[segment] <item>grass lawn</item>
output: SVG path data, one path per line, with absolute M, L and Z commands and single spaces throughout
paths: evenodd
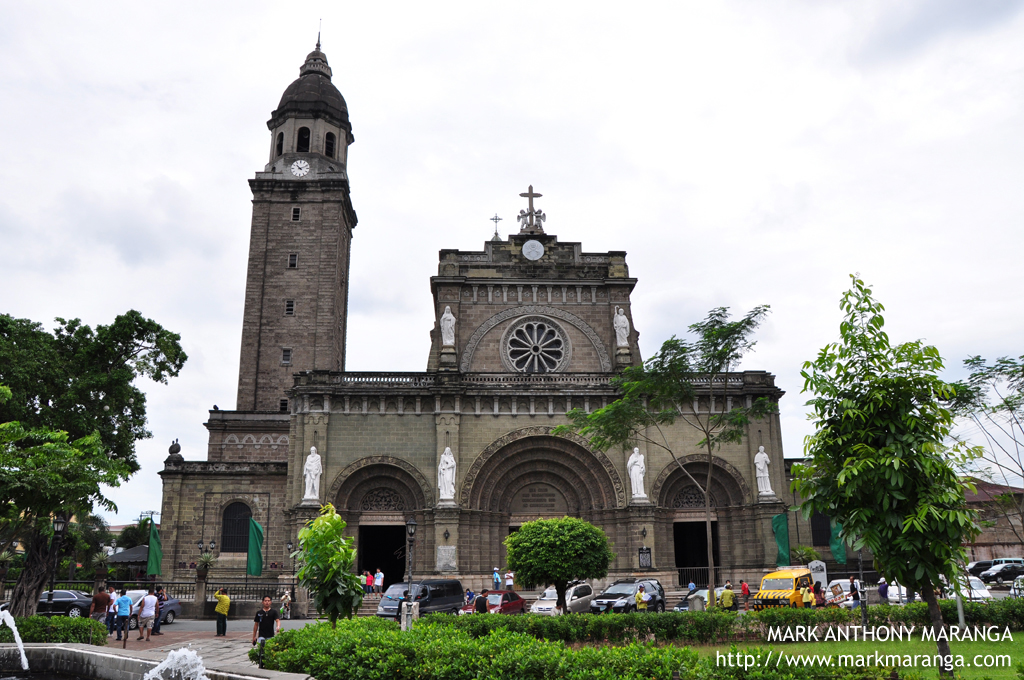
M 956 677 L 967 679 L 1017 680 L 1016 665 L 1024 661 L 1024 634 L 1015 634 L 1015 641 L 992 642 L 988 641 L 972 642 L 950 642 L 950 649 L 955 659 L 957 655 L 964 657 L 965 667 L 955 669 Z M 829 641 L 802 643 L 773 644 L 755 643 L 738 643 L 737 647 L 741 653 L 744 649 L 760 646 L 764 649 L 771 649 L 775 654 L 770 663 L 775 664 L 779 653 L 784 653 L 787 658 L 793 655 L 829 655 L 838 663 L 838 655 L 872 655 L 877 653 L 884 655 L 936 655 L 936 646 L 934 642 L 917 639 L 912 641 L 875 642 Z M 1012 663 L 1008 668 L 1003 660 L 1003 667 L 977 667 L 973 666 L 976 655 L 1009 656 Z M 730 646 L 720 646 L 694 647 L 701 655 L 716 658 L 716 653 L 729 654 Z M 919 667 L 915 669 L 925 678 L 938 678 L 937 669 Z M 781 668 L 787 663 L 783 659 Z

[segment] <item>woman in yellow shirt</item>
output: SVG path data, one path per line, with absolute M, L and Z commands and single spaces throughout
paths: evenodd
M 222 588 L 214 595 L 217 600 L 217 604 L 215 608 L 215 612 L 217 617 L 216 629 L 217 631 L 216 636 L 226 636 L 227 618 L 230 605 L 230 600 L 226 588 Z

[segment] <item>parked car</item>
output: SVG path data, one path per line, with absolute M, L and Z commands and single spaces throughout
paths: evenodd
M 961 597 L 967 601 L 989 601 L 993 599 L 991 593 L 980 579 L 974 576 L 967 576 L 960 579 Z M 950 589 L 945 589 L 948 598 L 955 598 L 955 592 Z
M 172 624 L 176 618 L 181 615 L 182 608 L 178 598 L 169 598 L 167 601 L 161 604 L 160 613 L 160 621 L 164 624 Z M 141 606 L 141 601 L 149 592 L 145 590 L 129 590 L 126 594 L 132 601 L 133 612 L 129 620 L 129 628 L 135 631 L 138 627 L 138 617 Z
M 980 576 L 981 573 L 991 568 L 994 564 L 992 560 L 981 560 L 968 563 L 966 571 L 973 576 Z
M 645 591 L 653 597 L 648 603 L 648 612 L 661 612 L 666 610 L 665 592 L 660 582 L 655 579 L 641 578 L 634 578 L 617 580 L 600 594 L 593 598 L 590 605 L 590 613 L 623 613 L 635 611 L 636 605 L 635 596 L 640 585 L 644 585 Z
M 802 599 L 800 593 L 801 587 L 812 585 L 812 575 L 809 569 L 803 568 L 792 568 L 779 570 L 768 574 L 763 577 L 757 594 L 752 597 L 752 607 L 756 612 L 767 608 L 784 607 L 797 607 L 802 606 Z
M 411 590 L 407 583 L 392 584 L 382 596 L 377 609 L 377 616 L 387 618 L 399 618 L 398 603 L 405 591 L 409 589 L 412 600 L 419 603 L 420 614 L 437 613 L 457 614 L 465 598 L 461 582 L 453 579 L 430 579 L 412 583 Z
M 673 611 L 689 611 L 690 602 L 688 594 L 681 599 L 681 601 L 673 607 Z M 708 599 L 708 589 L 702 589 L 695 592 L 696 596 L 701 598 L 706 606 Z M 720 586 L 715 589 L 716 602 L 720 599 L 721 593 L 725 590 L 724 586 Z
M 525 613 L 525 601 L 518 594 L 513 591 L 507 590 L 489 590 L 486 595 L 488 608 L 488 612 L 494 614 L 521 614 Z M 462 615 L 466 615 L 475 613 L 475 608 L 474 604 L 467 604 L 458 612 Z
M 594 595 L 592 587 L 586 583 L 572 583 L 567 587 L 565 595 L 566 607 L 569 613 L 583 613 L 589 611 L 591 602 Z M 556 589 L 552 585 L 533 604 L 530 609 L 531 613 L 546 615 L 559 615 L 560 612 L 556 609 L 557 597 Z
M 1009 597 L 1018 598 L 1024 598 L 1024 575 L 1016 578 L 1009 591 Z
M 74 618 L 84 617 L 88 616 L 92 598 L 90 594 L 72 590 L 54 590 L 51 602 L 49 598 L 49 591 L 43 592 L 37 606 L 37 614 L 44 616 L 60 616 L 64 615 Z
M 989 569 L 981 573 L 980 579 L 986 583 L 994 582 L 999 585 L 1003 585 L 1006 581 L 1012 583 L 1017 576 L 1024 575 L 1024 562 L 1006 561 L 1000 563 L 999 560 L 994 560 L 995 564 Z

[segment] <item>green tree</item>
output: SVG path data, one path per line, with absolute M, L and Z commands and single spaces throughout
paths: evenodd
M 692 340 L 673 337 L 665 342 L 659 352 L 640 366 L 628 367 L 611 382 L 623 395 L 608 406 L 589 413 L 575 408 L 567 415 L 571 423 L 556 428 L 555 433 L 573 430 L 588 438 L 594 447 L 603 450 L 617 445 L 625 449 L 641 443 L 664 450 L 704 495 L 709 591 L 714 594 L 715 583 L 710 496 L 707 492 L 712 484 L 715 454 L 722 445 L 741 442 L 752 420 L 764 417 L 778 410 L 776 404 L 769 398 L 755 399 L 750 406 L 737 405 L 729 411 L 692 408 L 696 399 L 706 396 L 712 403 L 725 404 L 730 393 L 729 381 L 723 379 L 755 345 L 752 336 L 769 311 L 769 306 L 757 306 L 739 320 L 732 321 L 727 307 L 712 309 L 703 321 L 689 326 Z M 707 472 L 703 482 L 696 480 L 679 459 L 661 428 L 678 422 L 696 431 L 701 438 L 696 445 L 706 454 Z
M 815 395 L 808 403 L 816 430 L 805 442 L 808 464 L 795 466 L 793 488 L 802 497 L 801 510 L 807 518 L 817 511 L 842 524 L 841 537 L 858 549 L 868 547 L 874 555 L 876 567 L 884 576 L 922 594 L 933 626 L 937 629 L 943 624 L 935 590 L 942 577 L 955 584 L 958 567 L 965 559 L 964 545 L 979 533 L 973 512 L 965 505 L 964 486 L 954 470 L 955 461 L 973 453 L 961 444 L 945 445 L 956 419 L 948 406 L 956 391 L 938 376 L 944 365 L 937 349 L 917 340 L 893 346 L 884 330 L 883 306 L 872 298 L 871 290 L 855 275 L 851 289 L 843 295 L 841 306 L 846 315 L 840 326 L 841 341 L 827 345 L 803 368 L 804 390 Z M 948 641 L 938 641 L 938 654 L 949 655 Z
M 298 550 L 292 555 L 301 566 L 296 574 L 298 581 L 313 597 L 318 614 L 327 616 L 334 627 L 339 617 L 351 618 L 362 603 L 363 591 L 358 577 L 354 572 L 356 551 L 353 546 L 354 540 L 343 535 L 347 523 L 337 514 L 333 505 L 329 503 L 321 507 L 320 516 L 309 522 L 298 534 Z
M 509 535 L 504 542 L 507 552 L 507 562 L 510 570 L 514 571 L 519 582 L 526 588 L 533 588 L 539 585 L 553 585 L 557 592 L 557 607 L 564 611 L 566 606 L 565 595 L 568 583 L 574 580 L 602 578 L 607 575 L 609 564 L 615 557 L 609 546 L 608 539 L 601 529 L 581 519 L 566 517 L 559 519 L 538 520 L 524 523 L 518 531 Z
M 126 549 L 148 544 L 150 532 L 150 525 L 151 519 L 148 517 L 141 517 L 136 524 L 126 526 L 121 531 L 117 538 L 117 547 Z
M 1024 358 L 1001 357 L 990 363 L 978 355 L 964 361 L 969 373 L 967 380 L 956 383 L 956 395 L 954 409 L 958 416 L 967 419 L 984 441 L 981 456 L 970 461 L 965 468 L 967 472 L 988 481 L 1010 487 L 1018 487 L 1024 475 L 1024 377 Z M 1007 491 L 994 497 L 987 505 L 987 516 L 1004 519 L 1019 543 L 1024 544 L 1024 494 Z
M 152 436 L 146 429 L 146 395 L 133 383 L 142 376 L 163 383 L 179 373 L 187 357 L 179 343 L 180 337 L 132 310 L 94 329 L 76 320 L 57 319 L 58 325 L 52 334 L 35 322 L 0 314 L 0 382 L 9 388 L 9 398 L 0 403 L 0 421 L 7 428 L 1 445 L 26 479 L 39 480 L 38 493 L 23 494 L 24 482 L 6 474 L 0 484 L 0 521 L 18 535 L 27 555 L 11 607 L 21 615 L 34 611 L 40 589 L 59 562 L 49 524 L 55 512 L 74 517 L 108 501 L 91 489 L 98 484 L 115 485 L 138 470 L 134 442 Z M 64 470 L 68 476 L 47 486 L 46 464 L 53 470 Z M 61 542 L 62 551 L 75 547 Z M 60 451 L 67 452 L 66 460 L 60 460 Z M 0 527 L 0 538 L 8 535 Z

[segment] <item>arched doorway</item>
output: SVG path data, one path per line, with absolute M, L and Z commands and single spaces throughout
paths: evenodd
M 422 527 L 425 523 L 424 511 L 432 501 L 432 490 L 416 469 L 405 461 L 383 457 L 359 460 L 340 474 L 328 496 L 335 498 L 336 509 L 345 516 L 348 526 L 348 533 L 356 539 L 357 572 L 369 571 L 372 575 L 378 568 L 383 572 L 385 586 L 403 581 L 406 569 L 406 543 L 405 522 L 413 516 Z M 420 573 L 429 560 L 425 557 L 431 551 L 429 532 L 423 531 L 418 536 L 418 541 L 413 553 L 414 570 Z
M 604 528 L 614 542 L 617 529 L 615 514 L 624 504 L 623 484 L 612 464 L 604 454 L 587 449 L 586 441 L 575 437 L 551 436 L 549 427 L 522 429 L 507 435 L 485 449 L 472 465 L 463 483 L 461 496 L 460 535 L 478 537 L 472 544 L 464 544 L 459 555 L 460 571 L 467 573 L 484 573 L 505 565 L 503 539 L 524 522 L 540 518 L 571 516 L 580 517 Z

